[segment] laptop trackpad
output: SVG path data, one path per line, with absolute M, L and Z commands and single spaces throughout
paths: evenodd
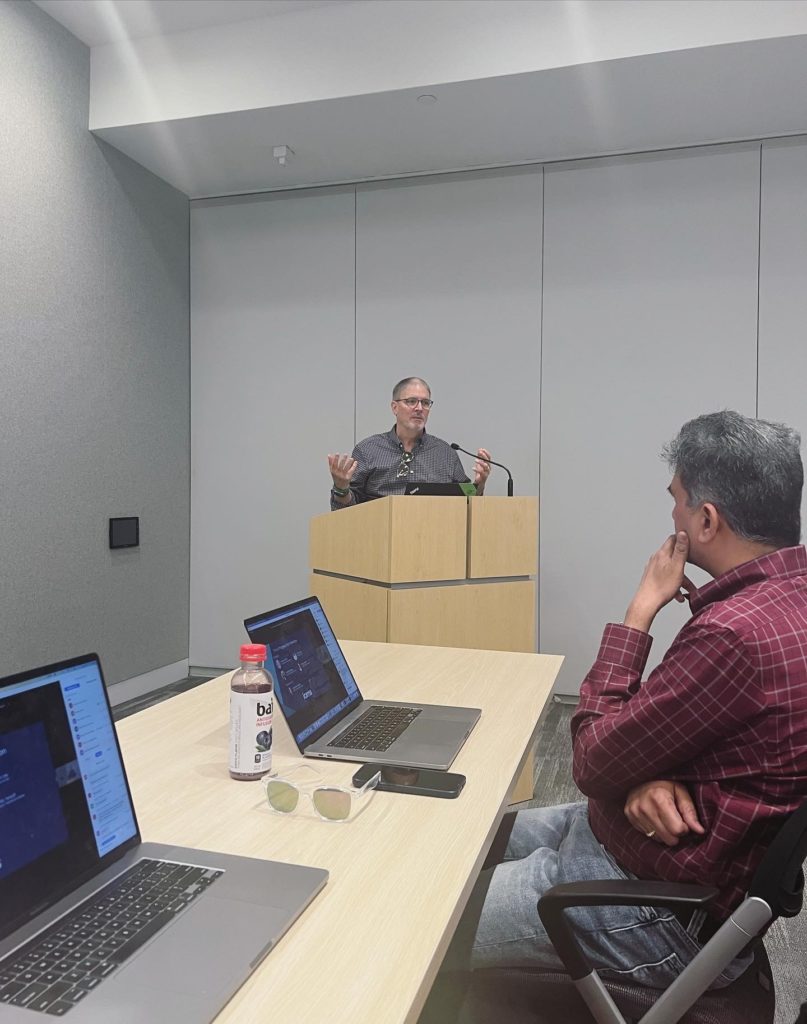
M 266 906 L 251 906 L 243 902 L 217 898 L 212 894 L 206 894 L 111 977 L 122 983 L 192 993 L 232 990 L 234 979 L 245 979 L 251 968 L 251 964 L 267 946 L 278 940 L 291 920 L 288 911 Z M 200 960 L 198 944 L 201 940 L 205 945 L 204 971 L 200 971 Z
M 391 759 L 399 757 L 402 763 L 412 763 L 427 767 L 446 768 L 462 744 L 468 729 L 468 724 L 429 720 L 416 720 L 390 748 L 388 752 Z
M 458 744 L 469 730 L 468 722 L 455 722 L 425 718 L 421 718 L 415 720 L 403 735 L 407 742 L 416 742 L 423 745 L 430 745 L 441 748 Z

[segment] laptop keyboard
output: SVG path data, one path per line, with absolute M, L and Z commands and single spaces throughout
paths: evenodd
M 343 733 L 327 744 L 328 747 L 361 749 L 376 752 L 385 752 L 421 712 L 421 708 L 373 706 L 365 712 Z
M 224 872 L 217 870 L 172 862 L 143 859 L 70 913 L 0 962 L 0 1002 L 62 1017 L 176 916 Z

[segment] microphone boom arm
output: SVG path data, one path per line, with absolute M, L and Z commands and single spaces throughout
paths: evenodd
M 467 450 L 457 444 L 452 442 L 449 446 L 454 450 L 463 452 L 478 460 L 483 461 L 496 466 L 505 470 L 508 476 L 507 492 L 508 496 L 513 496 L 513 480 L 512 475 L 508 468 L 502 464 L 478 454 Z

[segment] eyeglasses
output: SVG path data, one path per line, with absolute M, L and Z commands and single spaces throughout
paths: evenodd
M 396 478 L 402 478 L 413 472 L 413 467 L 414 451 L 402 451 L 401 460 L 396 474 Z
M 419 403 L 427 412 L 433 406 L 434 402 L 429 398 L 426 399 L 411 397 L 396 399 L 395 401 L 406 405 L 408 408 L 412 409 L 416 408 Z
M 380 771 L 370 778 L 361 789 L 321 784 L 321 777 L 314 767 L 302 764 L 291 767 L 288 774 L 306 770 L 313 773 L 308 782 L 279 777 L 271 777 L 266 781 L 265 788 L 270 809 L 280 814 L 291 814 L 297 809 L 301 795 L 310 798 L 315 810 L 322 820 L 338 822 L 346 821 L 356 816 L 366 805 L 381 777 Z

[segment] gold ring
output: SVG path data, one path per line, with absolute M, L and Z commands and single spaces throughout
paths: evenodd
M 653 838 L 656 834 L 656 830 L 652 830 L 644 834 L 648 837 L 646 838 Z

